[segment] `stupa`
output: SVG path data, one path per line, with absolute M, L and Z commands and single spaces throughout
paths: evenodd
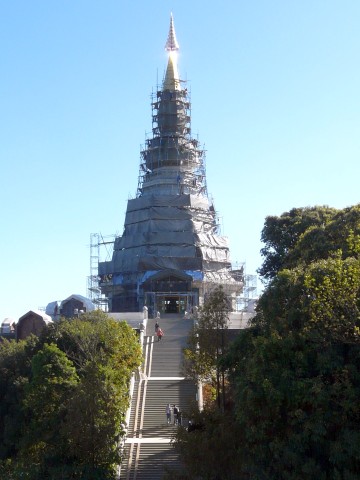
M 168 57 L 167 65 L 162 84 L 152 96 L 152 131 L 141 153 L 137 192 L 135 198 L 128 200 L 123 234 L 115 239 L 112 260 L 99 263 L 99 285 L 108 302 L 109 312 L 128 312 L 141 311 L 146 305 L 151 316 L 154 312 L 169 313 L 178 313 L 190 312 L 197 306 L 202 304 L 207 295 L 216 285 L 222 285 L 233 300 L 242 292 L 241 270 L 232 270 L 227 237 L 221 236 L 216 210 L 208 194 L 205 167 L 205 152 L 191 132 L 190 99 L 185 80 L 180 79 L 177 62 L 178 45 L 173 18 L 171 14 L 169 32 L 165 47 Z

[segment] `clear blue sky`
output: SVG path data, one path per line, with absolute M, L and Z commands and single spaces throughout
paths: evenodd
M 0 67 L 1 257 L 0 320 L 8 316 L 17 318 L 30 310 L 75 293 L 86 295 L 86 278 L 89 274 L 89 236 L 94 231 L 105 235 L 122 232 L 127 199 L 136 194 L 140 147 L 151 128 L 150 93 L 162 79 L 166 62 L 165 43 L 172 10 L 180 49 L 179 67 L 182 78 L 188 79 L 192 103 L 192 128 L 206 148 L 208 189 L 223 220 L 223 233 L 229 237 L 233 261 L 246 261 L 247 273 L 254 273 L 260 265 L 260 236 L 266 215 L 278 215 L 294 207 L 324 205 L 342 208 L 360 202 L 360 0 L 254 0 L 212 1 L 118 0 L 0 0 Z

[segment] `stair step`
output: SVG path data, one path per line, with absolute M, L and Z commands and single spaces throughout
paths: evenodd
M 177 427 L 172 423 L 168 425 L 165 411 L 167 403 L 178 406 L 183 414 L 183 425 L 187 424 L 186 413 L 196 400 L 196 387 L 193 381 L 179 378 L 184 376 L 182 371 L 183 357 L 183 349 L 186 345 L 186 338 L 193 324 L 191 320 L 185 320 L 179 316 L 170 316 L 160 320 L 160 324 L 165 333 L 164 339 L 158 342 L 154 334 L 154 328 L 155 320 L 148 320 L 147 335 L 144 339 L 144 358 L 147 353 L 147 370 L 151 366 L 151 371 L 146 372 L 150 377 L 135 381 L 130 416 L 128 438 L 141 438 L 141 443 L 127 443 L 124 452 L 124 458 L 120 479 L 137 480 L 160 480 L 167 468 L 181 470 L 180 459 L 170 443 Z M 156 438 L 168 438 L 169 442 L 156 443 Z M 165 377 L 176 378 L 170 380 Z M 150 352 L 152 356 L 150 363 Z

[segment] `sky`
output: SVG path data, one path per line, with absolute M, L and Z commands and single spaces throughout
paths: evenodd
M 9 317 L 17 319 L 29 311 L 75 294 L 87 295 L 87 278 L 90 273 L 90 235 L 95 232 L 105 236 L 122 233 L 127 200 L 136 194 L 141 148 L 151 128 L 151 94 L 162 80 L 166 65 L 165 45 L 172 11 L 179 45 L 179 70 L 191 93 L 192 130 L 206 150 L 207 186 L 221 219 L 223 234 L 229 237 L 232 262 L 246 262 L 246 273 L 254 275 L 261 264 L 261 232 L 267 215 L 280 215 L 294 207 L 325 205 L 341 209 L 359 203 L 360 153 L 360 0 L 224 0 L 220 2 L 206 0 L 85 0 L 0 0 L 0 206 L 1 240 L 0 320 Z

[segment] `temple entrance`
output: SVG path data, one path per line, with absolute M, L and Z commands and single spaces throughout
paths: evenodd
M 174 314 L 183 315 L 191 310 L 194 306 L 198 305 L 198 289 L 192 289 L 192 276 L 182 272 L 171 270 L 167 270 L 158 272 L 147 279 L 142 286 L 144 293 L 144 303 L 148 308 L 150 317 L 155 317 L 158 311 L 161 314 Z
M 184 296 L 176 295 L 165 295 L 167 296 L 157 298 L 157 303 L 159 307 L 158 310 L 163 313 L 184 313 L 186 309 L 186 299 Z
M 198 304 L 198 300 L 197 293 L 193 292 L 170 292 L 172 293 L 164 292 L 147 292 L 145 295 L 147 305 L 149 309 L 149 316 L 156 316 L 157 312 L 160 312 L 160 315 L 167 314 L 175 314 L 184 315 L 186 311 L 190 312 L 194 306 Z

